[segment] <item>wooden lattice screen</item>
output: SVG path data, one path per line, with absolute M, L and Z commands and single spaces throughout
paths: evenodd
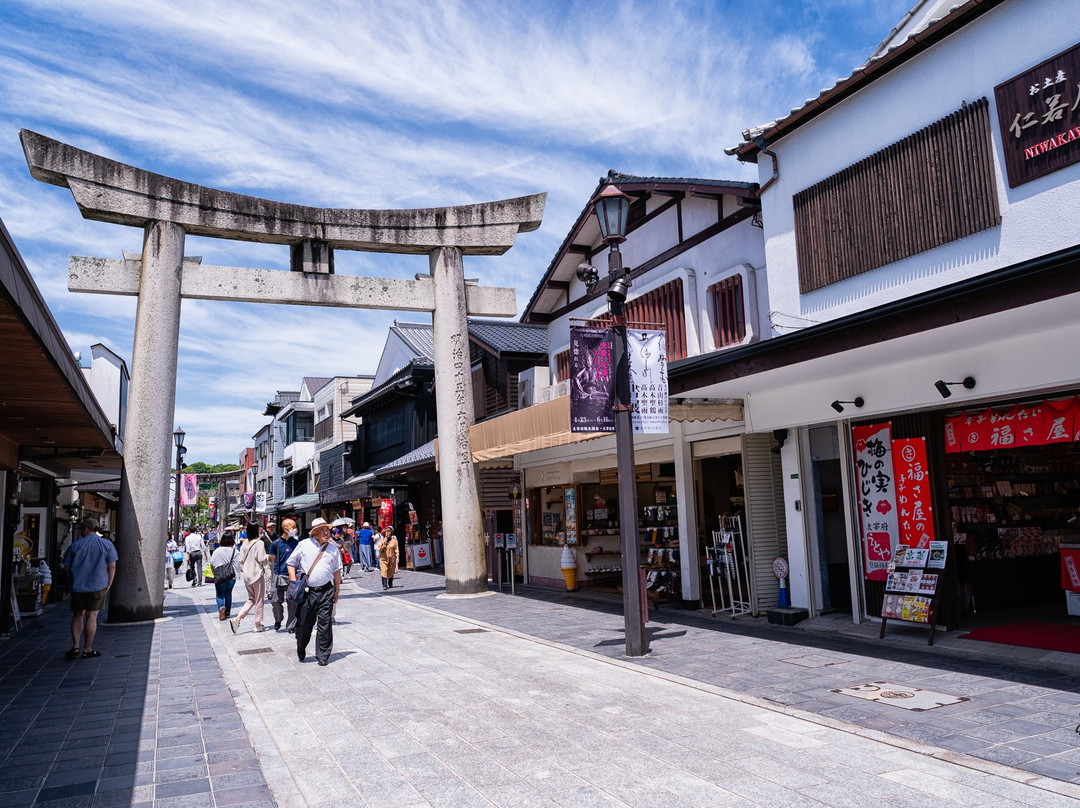
M 994 170 L 988 100 L 984 97 L 804 190 L 794 196 L 794 207 L 800 290 L 805 293 L 888 264 L 1000 224 L 1001 219 Z

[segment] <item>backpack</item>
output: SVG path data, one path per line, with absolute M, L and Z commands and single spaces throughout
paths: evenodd
M 227 563 L 212 567 L 214 582 L 223 582 L 235 578 L 235 568 L 233 563 L 236 552 L 234 546 L 232 555 Z

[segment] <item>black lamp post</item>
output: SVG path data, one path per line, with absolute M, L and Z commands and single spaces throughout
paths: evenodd
M 186 451 L 184 444 L 185 433 L 181 428 L 177 428 L 173 433 L 174 441 L 176 448 L 176 464 L 174 500 L 173 537 L 179 546 L 180 542 L 179 530 L 180 526 L 181 480 L 182 463 L 182 459 Z
M 631 418 L 631 394 L 624 306 L 631 281 L 629 272 L 624 269 L 619 245 L 625 240 L 631 199 L 609 179 L 593 201 L 593 206 L 600 228 L 603 242 L 609 249 L 609 284 L 607 294 L 613 326 L 613 356 L 615 367 L 615 431 L 617 451 L 618 491 L 620 518 L 623 601 L 627 656 L 643 656 L 649 652 L 645 626 L 644 603 L 639 569 L 640 558 L 633 434 Z

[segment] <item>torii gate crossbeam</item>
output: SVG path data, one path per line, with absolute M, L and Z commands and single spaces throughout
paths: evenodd
M 84 218 L 143 228 L 143 253 L 121 259 L 72 257 L 68 265 L 70 291 L 138 295 L 117 536 L 120 559 L 110 606 L 110 622 L 133 622 L 161 617 L 163 600 L 162 559 L 166 529 L 181 298 L 431 311 L 433 316 L 439 456 L 447 595 L 472 595 L 487 591 L 479 501 L 469 439 L 473 408 L 467 325 L 467 315 L 515 316 L 515 290 L 477 286 L 464 280 L 462 255 L 500 255 L 512 247 L 517 234 L 539 228 L 547 194 L 473 205 L 413 210 L 362 210 L 316 208 L 272 201 L 195 185 L 139 169 L 22 129 L 20 136 L 30 172 L 37 180 L 69 188 Z M 289 245 L 292 271 L 204 266 L 183 256 L 186 234 Z M 334 249 L 429 255 L 429 273 L 412 281 L 334 275 Z

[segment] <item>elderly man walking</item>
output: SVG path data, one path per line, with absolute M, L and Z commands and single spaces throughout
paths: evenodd
M 72 647 L 64 656 L 70 660 L 80 656 L 80 642 L 82 642 L 81 658 L 101 657 L 100 653 L 92 648 L 96 630 L 98 613 L 103 607 L 109 590 L 113 582 L 118 556 L 114 545 L 97 533 L 98 524 L 95 519 L 88 517 L 81 521 L 82 536 L 69 547 L 64 556 L 63 565 L 69 572 L 72 584 L 71 610 L 73 614 L 71 627 Z
M 310 537 L 299 544 L 289 557 L 286 565 L 290 580 L 295 580 L 299 572 L 307 575 L 305 600 L 299 610 L 295 634 L 298 658 L 302 663 L 306 658 L 306 652 L 313 628 L 317 625 L 316 656 L 320 666 L 328 665 L 333 643 L 332 612 L 339 596 L 341 581 L 342 558 L 336 545 L 330 541 L 330 524 L 321 518 L 315 518 L 310 529 Z

